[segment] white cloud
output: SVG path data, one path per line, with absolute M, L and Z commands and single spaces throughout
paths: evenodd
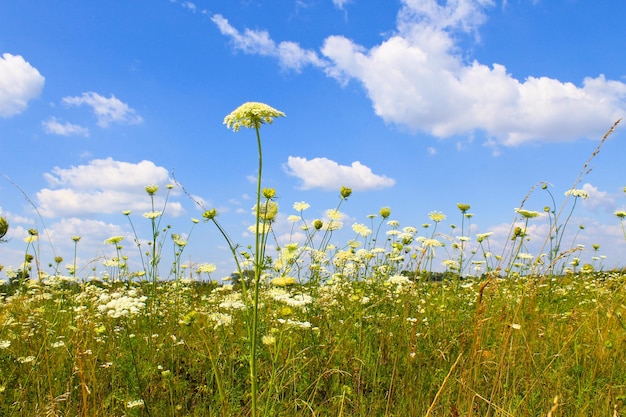
M 588 195 L 590 197 L 586 200 L 582 200 L 585 207 L 594 210 L 601 208 L 608 213 L 612 213 L 615 209 L 615 198 L 616 197 L 605 191 L 601 191 L 595 186 L 589 183 L 585 183 L 582 188 Z
M 626 83 L 608 80 L 603 76 L 585 78 L 580 86 L 546 77 L 529 77 L 524 80 L 517 80 L 508 73 L 504 65 L 496 64 L 489 66 L 476 62 L 466 64 L 459 55 L 454 36 L 460 32 L 473 32 L 486 19 L 482 10 L 493 2 L 484 0 L 455 0 L 443 6 L 434 0 L 405 0 L 398 19 L 398 33 L 380 44 L 368 50 L 341 36 L 330 36 L 325 41 L 322 52 L 333 64 L 326 69 L 327 74 L 343 82 L 353 79 L 362 83 L 373 103 L 376 114 L 387 122 L 405 126 L 414 131 L 424 131 L 440 138 L 482 131 L 503 145 L 512 146 L 536 140 L 563 141 L 581 137 L 598 138 L 626 111 Z
M 142 161 L 136 164 L 126 162 L 116 161 L 111 158 L 91 160 L 88 164 L 63 168 L 55 167 L 51 173 L 43 174 L 49 184 L 50 188 L 45 188 L 36 193 L 40 213 L 45 217 L 74 216 L 115 213 L 120 213 L 125 210 L 151 211 L 150 200 L 145 192 L 144 187 L 150 184 L 156 184 L 162 186 L 155 200 L 157 207 L 163 204 L 162 198 L 165 194 L 164 186 L 169 182 L 168 172 L 165 168 L 156 166 L 152 161 Z M 177 216 L 183 212 L 182 205 L 178 202 L 169 200 L 167 204 L 167 211 L 169 215 Z
M 20 113 L 26 109 L 29 101 L 39 96 L 43 88 L 45 79 L 42 75 L 21 56 L 4 53 L 0 58 L 0 117 L 9 117 Z
M 104 97 L 94 92 L 85 92 L 80 96 L 68 97 L 64 97 L 62 101 L 65 105 L 76 106 L 87 105 L 91 107 L 97 118 L 97 124 L 101 127 L 108 127 L 111 123 L 130 124 L 137 124 L 142 123 L 143 119 L 135 113 L 137 112 L 118 99 L 113 95 L 109 98 Z
M 333 3 L 338 9 L 343 10 L 344 6 L 351 1 L 349 0 L 332 0 Z
M 287 173 L 298 178 L 302 181 L 301 188 L 306 189 L 319 188 L 329 190 L 338 189 L 342 186 L 346 186 L 358 190 L 378 189 L 394 186 L 395 180 L 387 177 L 374 174 L 370 168 L 357 161 L 353 162 L 350 166 L 342 165 L 326 158 L 314 158 L 308 161 L 306 158 L 289 156 L 287 164 L 284 167 Z
M 42 127 L 46 133 L 64 136 L 72 136 L 72 135 L 88 137 L 89 135 L 89 129 L 81 126 L 69 123 L 62 123 L 58 121 L 55 117 L 52 117 L 47 120 L 42 122 Z
M 485 142 L 498 155 L 498 146 L 513 146 L 536 141 L 568 141 L 580 138 L 599 139 L 612 124 L 626 113 L 626 83 L 607 79 L 602 75 L 584 78 L 579 85 L 547 77 L 514 78 L 501 63 L 466 62 L 458 42 L 461 37 L 479 37 L 479 28 L 487 19 L 486 10 L 495 4 L 493 0 L 402 0 L 395 34 L 378 45 L 368 49 L 343 36 L 328 36 L 323 43 L 320 57 L 315 51 L 302 49 L 298 44 L 287 42 L 275 43 L 267 32 L 247 29 L 239 33 L 222 15 L 214 15 L 213 20 L 223 34 L 231 38 L 236 49 L 248 53 L 278 58 L 282 66 L 298 70 L 309 63 L 323 69 L 327 75 L 344 84 L 352 80 L 361 83 L 372 102 L 375 113 L 387 122 L 442 138 L 484 132 L 486 137 Z M 345 4 L 345 0 L 333 0 L 338 8 Z
M 323 67 L 325 64 L 315 51 L 303 49 L 300 45 L 294 42 L 288 41 L 281 42 L 277 44 L 271 39 L 267 31 L 261 31 L 246 29 L 241 33 L 228 22 L 228 20 L 221 15 L 217 14 L 212 17 L 212 21 L 215 23 L 222 34 L 228 36 L 233 42 L 236 49 L 248 54 L 256 54 L 278 58 L 281 67 L 298 71 L 308 65 Z

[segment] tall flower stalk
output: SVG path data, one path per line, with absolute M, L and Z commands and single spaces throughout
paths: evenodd
M 266 225 L 265 211 L 261 209 L 261 199 L 262 191 L 261 186 L 263 162 L 260 128 L 262 124 L 271 124 L 276 117 L 285 117 L 284 113 L 265 104 L 256 102 L 249 102 L 243 104 L 225 117 L 224 124 L 235 132 L 239 131 L 241 127 L 251 128 L 255 130 L 257 140 L 258 158 L 257 184 L 255 214 L 255 243 L 253 292 L 252 319 L 250 331 L 250 358 L 249 356 L 251 382 L 252 416 L 256 417 L 258 412 L 257 408 L 258 390 L 256 354 L 258 341 L 258 324 L 259 320 L 258 313 L 260 280 L 263 269 L 265 246 L 267 234 L 265 229 Z M 273 193 L 269 189 L 264 195 L 267 199 L 266 210 Z

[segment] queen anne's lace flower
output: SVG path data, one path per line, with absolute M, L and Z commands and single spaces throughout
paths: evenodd
M 242 127 L 259 129 L 262 124 L 271 124 L 276 117 L 285 117 L 284 113 L 269 106 L 263 103 L 255 102 L 247 102 L 240 106 L 224 118 L 224 123 L 228 128 L 232 128 L 236 133 Z

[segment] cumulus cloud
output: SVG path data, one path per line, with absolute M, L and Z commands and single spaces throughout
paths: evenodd
M 370 168 L 357 161 L 353 162 L 350 166 L 342 165 L 326 158 L 314 158 L 308 161 L 306 158 L 289 156 L 287 164 L 284 167 L 287 173 L 300 179 L 302 183 L 300 188 L 307 189 L 318 188 L 328 190 L 337 190 L 342 186 L 346 186 L 358 190 L 380 189 L 393 186 L 396 180 L 383 176 L 374 174 Z
M 511 146 L 537 140 L 564 141 L 582 137 L 597 138 L 618 118 L 626 111 L 626 84 L 605 79 L 603 75 L 585 78 L 580 86 L 546 77 L 529 77 L 524 80 L 515 79 L 507 71 L 505 66 L 500 64 L 485 65 L 477 62 L 465 63 L 457 51 L 454 35 L 475 31 L 485 19 L 484 9 L 493 2 L 482 0 L 458 0 L 442 5 L 433 0 L 404 0 L 398 19 L 398 33 L 371 49 L 366 49 L 341 36 L 331 36 L 325 40 L 321 53 L 333 63 L 326 70 L 329 75 L 343 82 L 353 79 L 361 83 L 372 101 L 376 113 L 387 122 L 404 126 L 414 131 L 424 131 L 441 138 L 481 131 L 500 144 Z
M 0 117 L 10 117 L 20 113 L 26 109 L 29 101 L 39 96 L 43 88 L 45 79 L 42 75 L 21 56 L 4 53 L 0 58 Z
M 235 49 L 239 50 L 245 53 L 274 57 L 278 59 L 282 68 L 298 71 L 309 64 L 318 67 L 324 66 L 325 64 L 315 51 L 304 49 L 297 43 L 289 41 L 284 41 L 277 44 L 272 40 L 267 31 L 261 31 L 245 29 L 243 33 L 234 28 L 222 15 L 217 14 L 212 17 L 212 21 L 215 23 L 222 34 L 228 36 L 233 42 Z
M 132 163 L 116 161 L 111 158 L 91 160 L 88 164 L 63 168 L 55 167 L 51 173 L 43 174 L 49 185 L 36 194 L 40 213 L 46 217 L 76 216 L 99 214 L 120 213 L 125 210 L 151 211 L 150 201 L 145 193 L 144 186 L 151 184 L 161 185 L 161 191 L 156 197 L 157 206 L 164 204 L 159 195 L 165 195 L 163 188 L 169 181 L 168 171 L 164 168 L 157 166 L 151 161 L 142 161 L 138 163 Z M 169 201 L 167 205 L 168 214 L 175 216 L 182 214 L 183 210 L 181 203 L 174 201 Z
M 609 192 L 599 190 L 597 187 L 589 183 L 585 183 L 582 188 L 588 195 L 590 197 L 588 199 L 582 200 L 585 207 L 592 210 L 596 210 L 600 208 L 604 211 L 608 213 L 612 213 L 615 209 L 615 196 L 610 194 Z
M 388 123 L 402 126 L 413 132 L 425 132 L 440 138 L 484 132 L 486 144 L 492 147 L 513 146 L 540 141 L 569 141 L 581 138 L 599 139 L 607 128 L 626 113 L 626 83 L 606 79 L 604 75 L 586 77 L 577 84 L 547 77 L 514 78 L 506 69 L 505 63 L 483 63 L 465 60 L 459 41 L 465 37 L 479 38 L 479 29 L 487 18 L 487 11 L 495 2 L 491 0 L 402 0 L 394 33 L 378 45 L 366 48 L 343 36 L 329 36 L 324 40 L 320 57 L 316 52 L 283 42 L 277 46 L 266 31 L 245 30 L 242 34 L 230 25 L 220 14 L 213 17 L 221 32 L 232 39 L 236 48 L 246 53 L 277 57 L 284 67 L 298 69 L 307 64 L 312 64 L 343 84 L 354 81 L 362 85 L 372 103 L 375 113 Z M 345 0 L 333 0 L 337 7 L 343 7 Z
M 42 126 L 45 132 L 51 134 L 63 136 L 80 136 L 89 137 L 89 129 L 81 126 L 69 123 L 63 123 L 59 122 L 56 118 L 52 117 L 42 122 Z
M 143 122 L 143 119 L 137 114 L 135 110 L 131 108 L 125 103 L 118 99 L 113 95 L 107 98 L 94 92 L 84 92 L 81 96 L 65 97 L 61 101 L 68 106 L 77 106 L 86 105 L 91 107 L 97 119 L 98 126 L 103 127 L 107 127 L 113 123 L 124 124 L 138 124 Z

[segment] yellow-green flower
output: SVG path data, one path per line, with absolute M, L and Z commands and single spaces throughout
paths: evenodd
M 0 239 L 4 237 L 8 231 L 9 227 L 9 224 L 5 217 L 0 217 Z
M 310 206 L 309 204 L 303 201 L 301 202 L 295 202 L 293 206 L 294 210 L 299 211 L 303 211 L 309 208 Z
M 281 276 L 283 277 L 278 277 L 271 280 L 271 284 L 278 286 L 282 286 L 283 287 L 296 284 L 297 280 L 293 277 L 287 276 Z
M 114 236 L 109 238 L 104 241 L 104 244 L 116 244 L 122 241 L 125 238 L 122 236 Z
M 565 192 L 565 196 L 581 197 L 583 199 L 587 199 L 589 196 L 587 192 L 581 189 L 571 189 Z
M 285 117 L 284 113 L 269 106 L 263 103 L 255 102 L 247 102 L 240 106 L 224 118 L 224 123 L 229 129 L 232 128 L 236 133 L 242 127 L 259 129 L 262 124 L 271 124 L 276 117 Z
M 470 208 L 470 204 L 458 203 L 457 206 L 462 213 L 466 213 Z
M 143 214 L 143 218 L 144 217 L 148 219 L 154 219 L 159 217 L 163 214 L 162 213 L 161 211 L 154 211 L 152 212 L 147 212 Z
M 431 220 L 437 223 L 442 221 L 446 219 L 446 215 L 441 212 L 433 211 L 428 215 Z
M 523 217 L 528 219 L 537 217 L 541 214 L 539 212 L 535 211 L 528 210 L 519 208 L 516 208 L 515 211 Z
M 145 187 L 145 191 L 150 195 L 154 195 L 158 190 L 158 185 L 148 185 L 146 186 Z

